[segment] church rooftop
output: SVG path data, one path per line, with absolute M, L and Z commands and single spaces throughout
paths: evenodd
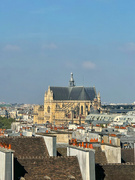
M 82 87 L 84 86 L 80 87 L 82 86 L 66 87 L 52 87 L 51 85 L 50 89 L 53 93 L 53 96 L 54 100 L 92 100 L 90 101 L 94 100 L 95 97 L 96 99 L 96 92 L 95 87 Z

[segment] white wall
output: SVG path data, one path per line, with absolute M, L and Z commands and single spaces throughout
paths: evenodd
M 30 131 L 23 131 L 23 136 L 27 136 L 31 137 L 32 136 L 32 132 Z
M 13 180 L 14 178 L 14 165 L 13 160 L 14 160 L 12 151 L 9 150 L 8 152 L 8 150 L 4 152 L 4 150 L 3 150 L 4 148 L 0 148 L 0 180 Z
M 52 156 L 56 156 L 56 136 L 52 136 L 51 134 L 51 136 L 47 135 L 41 136 L 43 135 L 37 135 L 35 136 L 40 136 L 44 138 L 45 143 L 48 150 L 49 155 Z
M 115 146 L 120 146 L 120 139 L 117 137 L 111 137 L 110 135 L 109 139 L 109 143 L 111 139 L 111 144 Z
M 6 160 L 5 158 L 6 162 L 6 174 L 5 179 L 8 180 L 12 180 L 13 172 L 13 165 L 12 167 L 13 163 L 13 154 L 11 152 L 7 152 L 9 153 L 6 153 Z
M 76 129 L 78 127 L 74 124 L 69 124 L 68 130 L 69 129 Z
M 43 136 L 44 139 L 48 150 L 50 156 L 56 156 L 56 137 L 54 136 Z
M 134 144 L 134 164 L 135 162 L 135 142 Z
M 76 147 L 72 146 L 68 146 L 67 149 L 67 156 L 77 156 L 81 172 L 83 180 L 95 180 L 95 150 L 83 148 Z
M 109 145 L 101 145 L 101 148 L 103 152 L 105 152 L 106 157 L 107 159 L 107 163 L 121 163 L 121 147 L 117 147 Z
M 100 136 L 98 134 L 94 133 L 88 133 L 88 142 L 92 139 L 98 139 L 98 142 L 100 140 Z
M 5 180 L 5 153 L 4 153 L 0 151 L 0 180 Z
M 118 133 L 119 131 L 122 135 L 123 134 L 127 135 L 128 130 L 126 129 L 118 129 Z

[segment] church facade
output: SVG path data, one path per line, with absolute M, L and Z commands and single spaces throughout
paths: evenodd
M 49 86 L 48 89 L 45 93 L 44 100 L 44 105 L 42 106 L 35 106 L 34 111 L 34 123 L 40 124 L 44 124 L 48 121 L 53 124 L 68 124 L 69 122 L 74 123 L 84 123 L 85 121 L 86 116 L 91 112 L 91 109 L 98 110 L 100 110 L 101 106 L 101 102 L 100 93 L 97 94 L 96 91 L 95 87 L 91 87 L 75 86 L 74 79 L 73 80 L 73 75 L 71 72 L 71 76 L 68 87 L 55 87 Z

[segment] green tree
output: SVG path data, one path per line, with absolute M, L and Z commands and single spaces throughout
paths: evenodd
M 9 118 L 9 119 L 4 117 L 0 117 L 0 128 L 3 129 L 10 129 L 11 127 L 11 123 L 15 121 L 15 119 Z

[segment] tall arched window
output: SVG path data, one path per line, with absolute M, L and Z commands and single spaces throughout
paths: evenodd
M 47 107 L 47 112 L 50 113 L 50 106 Z
M 92 106 L 93 105 L 90 105 L 90 111 Z
M 81 114 L 83 114 L 83 106 L 81 106 Z
M 60 107 L 57 103 L 56 106 L 57 109 L 60 108 Z

